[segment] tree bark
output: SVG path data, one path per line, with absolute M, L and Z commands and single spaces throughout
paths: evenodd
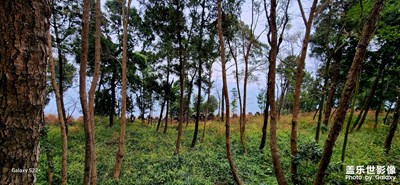
M 278 43 L 277 26 L 276 21 L 277 19 L 276 14 L 277 0 L 271 0 L 270 5 L 270 15 L 266 18 L 268 18 L 268 23 L 270 28 L 269 33 L 269 37 L 268 39 L 270 43 L 271 47 L 269 51 L 269 65 L 268 84 L 267 95 L 270 108 L 270 118 L 271 122 L 270 127 L 270 147 L 272 160 L 276 178 L 279 185 L 285 185 L 287 184 L 279 158 L 278 148 L 276 136 L 277 123 L 275 101 L 275 92 L 276 70 L 276 63 L 278 51 Z M 266 2 L 264 1 L 264 5 L 266 8 Z
M 64 116 L 62 111 L 62 107 L 60 91 L 58 88 L 56 81 L 55 69 L 53 60 L 52 49 L 52 38 L 50 32 L 48 32 L 48 40 L 49 66 L 49 70 L 51 74 L 51 83 L 55 94 L 58 113 L 58 118 L 60 126 L 61 131 L 62 145 L 62 152 L 61 167 L 62 165 L 61 172 L 61 184 L 63 185 L 67 184 L 67 167 L 68 169 L 67 162 L 67 146 L 68 146 L 66 129 L 65 124 L 67 123 L 63 122 L 66 120 Z
M 393 116 L 393 120 L 389 128 L 388 134 L 385 140 L 384 146 L 386 155 L 387 154 L 389 154 L 391 147 L 392 140 L 393 138 L 398 125 L 399 120 L 400 108 L 400 90 L 397 91 L 399 91 L 397 99 L 395 111 Z
M 59 85 L 59 89 L 61 108 L 63 116 L 66 132 L 67 136 L 68 134 L 68 130 L 67 119 L 65 111 L 64 98 L 63 93 L 64 95 L 63 82 L 64 78 L 63 71 L 63 63 L 64 65 L 63 59 L 64 59 L 62 54 L 61 47 L 61 40 L 59 37 L 59 33 L 57 24 L 56 20 L 55 9 L 54 7 L 56 6 L 53 1 L 52 9 L 53 15 L 53 25 L 56 42 L 56 43 L 58 54 L 59 69 L 58 67 L 59 74 L 58 79 Z
M 128 0 L 127 8 L 125 13 L 126 0 L 122 1 L 122 8 L 123 30 L 124 28 L 123 37 L 123 45 L 122 68 L 122 87 L 121 92 L 122 90 L 121 121 L 120 136 L 119 140 L 118 149 L 116 156 L 116 162 L 113 171 L 113 178 L 115 179 L 119 179 L 122 165 L 122 162 L 124 154 L 125 135 L 126 125 L 126 102 L 127 80 L 127 50 L 128 34 L 127 32 L 128 28 L 130 4 L 131 4 L 131 0 Z M 97 0 L 98 3 L 101 0 Z
M 341 159 L 341 164 L 344 164 L 345 157 L 345 153 L 347 145 L 348 136 L 352 119 L 353 117 L 355 106 L 356 101 L 358 96 L 359 89 L 360 77 L 360 73 L 357 77 L 356 85 L 355 90 L 355 94 L 353 95 L 353 99 L 352 101 L 350 114 L 348 120 L 346 127 L 346 129 L 343 143 Z
M 334 145 L 339 134 L 342 128 L 343 124 L 349 104 L 349 100 L 352 94 L 356 84 L 356 78 L 358 74 L 361 67 L 363 58 L 367 50 L 367 47 L 375 29 L 378 21 L 380 12 L 383 8 L 384 0 L 375 0 L 373 7 L 367 20 L 364 25 L 361 37 L 358 43 L 351 67 L 347 76 L 347 79 L 339 103 L 339 105 L 336 112 L 334 121 L 327 139 L 326 139 L 323 152 L 320 161 L 315 177 L 314 181 L 314 185 L 320 185 L 324 184 L 324 178 L 326 174 L 326 171 L 330 162 L 333 150 Z
M 192 143 L 191 147 L 194 147 L 197 141 L 198 130 L 200 117 L 200 112 L 201 96 L 202 76 L 202 58 L 205 53 L 202 51 L 204 51 L 202 48 L 203 42 L 202 44 L 203 34 L 203 29 L 205 22 L 204 18 L 205 14 L 205 0 L 203 0 L 202 3 L 201 23 L 200 28 L 200 32 L 199 34 L 200 40 L 198 44 L 198 52 L 199 50 L 198 57 L 199 62 L 198 71 L 198 89 L 197 106 L 197 110 L 195 124 L 195 128 Z M 205 115 L 205 119 L 207 119 L 207 115 Z
M 179 21 L 178 26 L 178 31 L 177 36 L 179 48 L 178 50 L 179 56 L 180 82 L 180 95 L 179 104 L 180 102 L 179 109 L 179 115 L 178 134 L 176 144 L 176 149 L 175 147 L 174 155 L 175 155 L 179 154 L 180 150 L 180 146 L 182 134 L 183 119 L 184 99 L 184 85 L 185 75 L 183 54 L 182 37 L 181 32 L 183 29 L 183 27 Z M 179 13 L 183 10 L 180 10 L 180 4 L 178 0 L 176 3 L 177 13 Z
M 242 132 L 243 116 L 243 111 L 242 100 L 240 91 L 239 78 L 238 63 L 237 56 L 234 54 L 233 49 L 230 43 L 229 39 L 227 39 L 227 42 L 229 49 L 230 52 L 233 57 L 235 64 L 235 70 L 236 86 L 238 95 L 239 103 L 239 116 L 240 134 L 240 139 L 243 150 L 244 151 L 246 151 L 246 149 L 244 145 L 244 132 Z
M 225 50 L 223 34 L 222 25 L 222 11 L 221 0 L 218 0 L 218 20 L 217 25 L 220 48 L 220 51 L 222 68 L 223 90 L 223 96 L 225 97 L 226 109 L 226 117 L 225 126 L 226 128 L 225 133 L 226 153 L 230 166 L 232 174 L 236 183 L 240 185 L 242 185 L 243 184 L 238 174 L 236 166 L 235 166 L 231 152 L 230 135 L 230 118 L 229 116 L 230 112 L 229 99 L 227 83 L 225 62 Z
M 309 14 L 308 18 L 306 21 L 303 8 L 300 0 L 298 0 L 299 7 L 303 17 L 305 26 L 306 28 L 302 46 L 300 58 L 299 58 L 297 67 L 296 76 L 296 80 L 294 94 L 293 112 L 292 117 L 292 124 L 290 144 L 291 146 L 291 163 L 290 167 L 291 177 L 293 184 L 298 184 L 297 175 L 297 164 L 294 160 L 297 154 L 297 131 L 298 117 L 300 110 L 300 101 L 301 87 L 303 75 L 303 71 L 305 64 L 305 60 L 307 55 L 307 51 L 309 40 L 312 25 L 317 4 L 318 0 L 314 0 L 311 8 Z M 322 110 L 322 107 L 319 109 Z M 319 133 L 319 130 L 316 132 Z M 320 117 L 319 122 L 320 124 Z
M 39 157 L 39 136 L 43 121 L 43 111 L 46 93 L 46 66 L 48 54 L 47 45 L 51 4 L 46 0 L 30 1 L 14 0 L 16 1 L 1 1 L 0 6 L 0 106 L 0 184 L 35 184 L 36 180 L 36 175 L 32 172 L 36 170 Z M 27 169 L 28 173 L 18 173 L 12 172 L 16 169 Z

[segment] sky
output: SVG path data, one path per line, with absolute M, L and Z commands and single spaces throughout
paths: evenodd
M 291 27 L 288 31 L 288 35 L 293 35 L 300 34 L 297 43 L 291 46 L 286 43 L 282 44 L 280 52 L 281 57 L 287 55 L 289 51 L 293 50 L 296 55 L 300 52 L 300 45 L 304 32 L 304 24 L 301 18 L 298 6 L 298 4 L 293 1 L 289 9 L 291 19 L 290 23 Z M 267 71 L 264 71 L 253 74 L 258 77 L 258 81 L 250 82 L 247 87 L 247 112 L 251 112 L 253 113 L 261 111 L 258 106 L 256 98 L 260 89 L 266 89 L 266 76 Z M 77 73 L 73 87 L 69 89 L 64 95 L 65 106 L 67 114 L 72 114 L 72 116 L 76 118 L 81 115 L 81 106 L 79 98 L 78 78 Z M 214 87 L 211 92 L 211 94 L 217 97 L 217 87 L 220 93 L 222 88 L 221 67 L 220 63 L 215 63 L 213 66 L 213 75 Z M 250 24 L 251 20 L 251 1 L 248 0 L 243 4 L 241 18 L 245 23 Z M 54 98 L 54 94 L 52 94 L 49 104 L 45 108 L 45 114 L 57 114 L 56 103 Z M 318 65 L 318 61 L 307 56 L 306 63 L 306 70 L 314 73 Z M 262 13 L 258 20 L 258 24 L 255 32 L 258 36 L 265 28 L 266 22 L 265 13 Z M 230 93 L 232 88 L 236 87 L 236 81 L 233 75 L 229 75 L 227 78 L 228 82 L 228 89 Z M 303 5 L 305 8 L 306 15 L 308 15 L 308 10 L 311 5 L 311 1 L 305 1 Z M 267 43 L 266 31 L 260 37 L 261 42 Z M 160 108 L 157 104 L 154 112 L 154 116 L 159 115 Z M 232 74 L 233 70 L 233 67 L 227 70 L 227 74 Z M 240 84 L 241 88 L 241 94 L 243 94 L 243 79 Z M 138 7 L 138 4 L 134 1 L 132 5 Z M 92 78 L 87 78 L 88 85 Z M 280 89 L 278 87 L 276 94 L 278 94 Z M 195 87 L 192 92 L 197 92 Z M 229 94 L 230 98 L 232 98 L 232 93 Z M 137 115 L 140 113 L 136 112 L 133 114 Z M 102 1 L 103 6 L 104 6 L 104 1 Z M 228 63 L 227 66 L 232 65 Z

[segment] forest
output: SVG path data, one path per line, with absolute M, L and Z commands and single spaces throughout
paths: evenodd
M 214 185 L 237 184 L 321 185 L 370 184 L 400 184 L 400 137 L 398 129 L 400 106 L 400 0 L 126 0 L 6 0 L 0 2 L 0 184 L 111 184 L 210 184 Z

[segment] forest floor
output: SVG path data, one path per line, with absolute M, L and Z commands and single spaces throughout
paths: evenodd
M 98 184 L 196 184 L 234 184 L 226 156 L 225 149 L 225 124 L 215 121 L 207 123 L 205 142 L 199 143 L 203 129 L 201 121 L 197 145 L 193 148 L 190 147 L 194 130 L 193 122 L 184 130 L 180 155 L 173 155 L 177 135 L 176 122 L 169 127 L 166 135 L 155 131 L 155 125 L 150 126 L 143 124 L 138 120 L 128 125 L 126 131 L 125 151 L 121 173 L 121 179 L 117 181 L 113 180 L 112 175 L 119 138 L 119 124 L 115 124 L 111 129 L 108 125 L 108 119 L 97 117 L 95 121 L 95 132 L 96 144 Z M 336 144 L 326 180 L 327 184 L 400 184 L 400 139 L 399 128 L 394 138 L 390 155 L 385 155 L 383 146 L 389 125 L 378 124 L 378 129 L 373 129 L 374 120 L 372 112 L 367 118 L 366 122 L 361 130 L 350 134 L 346 151 L 346 157 L 344 167 L 349 166 L 363 166 L 365 170 L 368 165 L 375 166 L 386 166 L 393 165 L 396 169 L 396 181 L 377 180 L 373 174 L 371 181 L 359 180 L 346 180 L 346 171 L 341 169 L 340 162 L 345 126 L 344 126 Z M 232 153 L 241 178 L 245 184 L 277 184 L 274 174 L 269 146 L 269 126 L 266 147 L 262 152 L 258 149 L 260 143 L 262 123 L 262 116 L 252 116 L 246 126 L 246 145 L 248 152 L 244 155 L 239 140 L 239 127 L 237 119 L 232 121 L 231 132 Z M 304 113 L 300 115 L 298 132 L 299 164 L 299 174 L 302 184 L 312 184 L 314 176 L 328 131 L 322 132 L 319 142 L 315 143 L 315 130 L 317 121 L 312 119 L 314 113 Z M 83 127 L 80 123 L 75 123 L 69 127 L 68 146 L 68 181 L 70 185 L 82 184 L 85 147 Z M 290 128 L 291 115 L 283 115 L 279 121 L 277 135 L 281 162 L 288 181 L 289 181 L 290 149 Z M 48 140 L 54 163 L 54 178 L 55 184 L 60 184 L 61 158 L 61 144 L 60 127 L 50 124 L 48 132 Z M 46 151 L 41 150 L 37 184 L 47 184 L 47 164 Z M 47 145 L 41 141 L 41 145 Z

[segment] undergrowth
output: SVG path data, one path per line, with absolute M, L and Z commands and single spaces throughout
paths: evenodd
M 108 125 L 108 119 L 97 117 L 95 121 L 95 132 L 96 144 L 98 184 L 194 184 L 234 184 L 226 156 L 225 145 L 225 124 L 215 121 L 207 125 L 205 143 L 200 143 L 202 128 L 199 135 L 197 146 L 190 148 L 194 127 L 191 123 L 188 128 L 184 128 L 181 151 L 180 155 L 173 155 L 177 132 L 175 123 L 169 128 L 167 134 L 155 131 L 155 126 L 144 125 L 137 121 L 128 125 L 126 131 L 125 151 L 121 173 L 121 179 L 117 181 L 112 178 L 112 171 L 114 166 L 119 136 L 119 124 L 115 124 L 111 129 Z M 239 128 L 237 120 L 233 120 L 231 129 L 232 135 L 231 139 L 233 156 L 240 175 L 245 184 L 277 184 L 274 174 L 268 140 L 269 134 L 267 138 L 266 148 L 261 152 L 258 148 L 261 138 L 262 116 L 252 117 L 246 126 L 246 141 L 247 153 L 243 153 L 239 140 Z M 372 128 L 373 120 L 368 120 L 360 132 L 351 133 L 349 137 L 345 162 L 342 166 L 351 165 L 355 166 L 364 165 L 396 165 L 396 171 L 400 170 L 400 153 L 399 132 L 396 133 L 390 155 L 384 155 L 383 144 L 389 126 L 381 125 L 376 130 Z M 312 120 L 312 114 L 303 114 L 299 122 L 298 145 L 299 155 L 295 157 L 299 167 L 299 180 L 304 184 L 312 184 L 326 137 L 328 132 L 322 133 L 319 142 L 314 141 L 316 121 Z M 82 125 L 78 122 L 69 127 L 68 146 L 68 184 L 83 184 L 84 147 L 85 139 Z M 341 170 L 340 159 L 344 135 L 342 131 L 336 144 L 326 179 L 327 184 L 384 184 L 399 183 L 400 181 L 390 182 L 374 180 L 370 182 L 345 180 L 345 171 Z M 283 116 L 278 124 L 277 139 L 282 166 L 288 180 L 290 179 L 289 171 L 290 159 L 290 116 Z M 54 170 L 54 184 L 60 184 L 61 158 L 61 142 L 60 129 L 56 124 L 48 127 L 47 139 L 46 150 L 51 150 L 53 156 Z M 42 151 L 40 157 L 38 179 L 38 184 L 47 184 L 47 162 L 46 153 Z

